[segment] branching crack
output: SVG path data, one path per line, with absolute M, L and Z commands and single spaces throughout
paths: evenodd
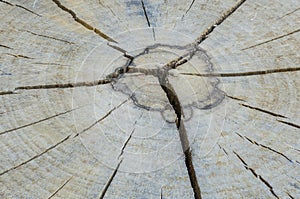
M 158 74 L 158 79 L 160 84 L 162 88 L 166 94 L 170 104 L 171 104 L 174 110 L 177 117 L 176 121 L 176 125 L 179 132 L 180 140 L 183 152 L 184 152 L 185 158 L 185 163 L 189 176 L 191 185 L 193 189 L 195 199 L 201 199 L 201 193 L 198 182 L 195 170 L 193 164 L 192 160 L 192 156 L 188 138 L 184 124 L 181 117 L 183 113 L 179 99 L 175 91 L 172 86 L 169 82 L 168 80 L 166 71 L 160 71 L 162 72 Z
M 287 117 L 276 113 L 272 113 L 274 112 L 269 111 L 259 108 L 244 104 L 239 104 L 242 106 L 255 110 L 265 113 L 271 115 L 275 117 L 287 118 Z
M 273 188 L 261 175 L 257 174 L 255 170 L 248 166 L 248 165 L 242 158 L 239 154 L 234 151 L 233 152 L 238 158 L 242 163 L 244 166 L 246 170 L 248 170 L 258 179 L 264 184 L 268 187 L 273 196 L 277 198 L 278 199 L 279 199 L 278 195 L 274 192 Z
M 91 30 L 98 35 L 103 38 L 111 42 L 113 42 L 117 43 L 117 41 L 116 41 L 104 33 L 102 32 L 98 29 L 92 26 L 83 20 L 77 17 L 76 13 L 72 10 L 68 8 L 61 4 L 62 3 L 58 0 L 52 0 L 59 8 L 68 13 L 72 16 L 75 21 L 85 27 L 86 29 Z

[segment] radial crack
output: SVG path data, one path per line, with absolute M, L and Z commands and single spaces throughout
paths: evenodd
M 289 36 L 296 33 L 300 31 L 300 29 L 296 29 L 298 30 L 295 30 L 286 34 L 279 36 L 263 42 L 257 44 L 241 49 L 242 50 L 247 50 L 261 45 L 266 44 L 270 42 L 277 41 L 275 40 L 281 39 L 287 36 Z
M 53 115 L 43 119 L 41 119 L 37 121 L 24 125 L 11 129 L 1 132 L 0 131 L 0 135 L 3 135 L 7 133 L 21 129 L 26 127 L 40 123 L 53 118 L 69 113 L 79 108 L 76 108 L 66 111 L 63 112 L 58 114 Z
M 166 94 L 170 104 L 171 104 L 177 116 L 176 123 L 177 128 L 179 133 L 181 145 L 185 156 L 185 163 L 188 173 L 190 181 L 194 194 L 195 199 L 201 199 L 201 193 L 198 182 L 195 170 L 193 164 L 192 160 L 192 156 L 188 138 L 184 124 L 181 117 L 183 113 L 182 110 L 180 102 L 176 93 L 172 86 L 169 82 L 167 78 L 167 74 L 166 71 L 160 71 L 162 72 L 158 75 L 158 79 L 161 86 L 163 90 Z
M 76 136 L 73 137 L 76 137 L 85 132 L 93 127 L 98 123 L 102 121 L 106 118 L 113 112 L 117 109 L 119 108 L 129 100 L 131 98 L 129 98 L 127 99 L 118 105 L 114 107 L 110 110 L 102 117 L 96 121 L 86 128 L 74 135 Z
M 117 173 L 120 166 L 123 160 L 121 159 L 118 164 L 114 171 L 108 180 L 106 184 L 99 197 L 99 199 L 103 199 L 106 193 L 114 178 Z
M 141 0 L 142 7 L 147 23 L 149 28 L 150 26 L 151 28 L 151 26 L 147 12 L 145 7 L 144 2 L 145 1 Z M 155 41 L 155 31 L 153 26 L 152 29 L 153 38 Z
M 277 151 L 274 149 L 265 145 L 259 143 L 251 139 L 246 136 L 244 136 L 238 133 L 236 133 L 238 136 L 247 141 L 250 142 L 250 143 L 266 149 L 275 153 L 283 157 L 290 162 L 294 163 L 293 162 L 295 161 L 293 161 L 284 154 L 278 151 Z
M 120 158 L 123 154 L 126 147 L 132 137 L 133 133 L 134 133 L 135 129 L 133 129 L 130 134 L 128 138 L 123 145 L 120 153 L 118 157 L 119 160 Z
M 257 71 L 240 72 L 228 73 L 179 73 L 182 75 L 187 75 L 205 77 L 234 77 L 251 76 L 264 75 L 276 73 L 281 73 L 299 71 L 300 69 L 300 67 L 292 67 L 290 68 L 270 69 L 269 70 Z
M 28 90 L 41 89 L 45 89 L 62 88 L 69 88 L 80 87 L 84 87 L 95 86 L 103 84 L 107 84 L 111 82 L 112 81 L 108 79 L 105 79 L 101 80 L 91 81 L 71 83 L 59 84 L 52 84 L 40 85 L 26 86 L 16 87 L 15 90 Z
M 54 145 L 53 145 L 45 150 L 43 152 L 36 155 L 25 161 L 20 164 L 13 167 L 0 173 L 0 176 L 9 172 L 13 170 L 17 169 L 22 166 L 25 165 L 30 162 L 42 156 L 53 149 L 62 144 L 69 139 L 71 135 L 69 135 L 62 140 Z
M 245 169 L 251 171 L 252 174 L 264 184 L 268 187 L 273 196 L 277 198 L 278 199 L 279 199 L 278 195 L 274 192 L 273 188 L 261 175 L 257 174 L 255 170 L 248 166 L 248 165 L 242 158 L 239 154 L 234 151 L 233 152 L 238 158 L 242 163 L 244 165 Z
M 276 117 L 287 118 L 287 117 L 273 112 L 269 111 L 259 108 L 244 104 L 240 104 L 240 105 L 248 108 L 251 109 L 259 111 L 273 116 Z
M 10 47 L 5 45 L 0 44 L 0 48 L 1 47 L 9 49 L 14 49 Z
M 277 121 L 288 125 L 294 127 L 298 129 L 300 129 L 300 125 L 289 122 L 280 120 L 277 120 Z
M 195 43 L 198 45 L 204 41 L 213 31 L 218 25 L 220 25 L 231 15 L 244 3 L 247 1 L 245 0 L 240 0 L 232 7 L 224 13 L 210 26 L 195 40 Z
M 37 16 L 42 17 L 42 16 L 25 7 L 21 5 L 17 4 L 13 4 L 9 2 L 2 0 L 0 0 L 0 2 L 4 3 L 11 6 L 15 6 L 20 8 Z
M 54 197 L 61 189 L 63 189 L 64 186 L 69 183 L 73 176 L 72 176 L 65 182 L 52 194 L 51 195 L 48 199 L 50 199 Z
M 188 12 L 189 12 L 193 5 L 195 1 L 196 0 L 192 0 L 192 1 L 189 6 L 185 13 L 182 17 L 183 19 Z
M 62 39 L 56 38 L 52 36 L 44 35 L 35 33 L 31 31 L 25 30 L 27 32 L 33 35 L 34 35 L 50 39 L 62 42 L 69 44 L 75 44 L 75 43 L 67 41 Z
M 116 41 L 104 33 L 102 32 L 98 29 L 92 26 L 83 20 L 77 17 L 76 13 L 72 10 L 68 8 L 61 4 L 62 3 L 58 0 L 52 0 L 59 8 L 66 12 L 70 14 L 76 22 L 80 24 L 84 27 L 89 30 L 91 30 L 98 35 L 103 38 L 111 42 L 113 42 L 117 43 L 117 41 Z

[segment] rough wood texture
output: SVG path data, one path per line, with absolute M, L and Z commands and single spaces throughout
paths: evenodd
M 251 198 L 300 198 L 300 192 L 300 72 L 300 9 L 300 0 L 280 1 L 215 0 L 163 1 L 135 0 L 111 1 L 31 0 L 0 0 L 0 154 L 0 198 Z

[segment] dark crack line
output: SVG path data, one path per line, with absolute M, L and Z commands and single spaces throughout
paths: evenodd
M 133 134 L 135 130 L 135 127 L 131 132 L 129 136 L 123 145 L 120 153 L 118 156 L 118 159 L 120 159 L 120 158 L 123 154 L 126 147 L 132 137 Z
M 238 133 L 236 133 L 238 136 L 244 140 L 245 140 L 251 143 L 252 144 L 253 144 L 266 149 L 275 153 L 281 156 L 290 162 L 293 163 L 294 161 L 289 158 L 284 154 L 272 148 L 265 145 L 259 143 L 251 139 L 246 136 L 244 136 Z
M 188 138 L 184 124 L 181 117 L 183 114 L 180 102 L 178 97 L 174 89 L 167 79 L 167 75 L 166 71 L 159 71 L 162 72 L 158 75 L 158 79 L 161 86 L 163 90 L 166 94 L 170 104 L 171 104 L 177 116 L 176 123 L 177 128 L 179 133 L 181 145 L 185 156 L 185 163 L 188 173 L 190 181 L 194 194 L 194 198 L 197 199 L 201 199 L 201 193 L 196 174 L 193 164 L 191 151 Z
M 300 8 L 298 8 L 286 14 L 279 18 L 280 19 L 281 19 L 296 12 L 296 11 L 300 10 Z
M 185 16 L 185 14 L 186 16 L 188 12 L 189 12 L 193 5 L 195 1 L 196 0 L 192 0 L 192 1 L 189 6 L 185 13 L 182 17 L 182 20 Z
M 270 115 L 276 117 L 287 118 L 287 117 L 273 112 L 259 108 L 244 104 L 238 104 L 240 105 L 250 109 L 256 110 Z
M 1 47 L 9 49 L 14 49 L 10 47 L 5 45 L 0 44 L 0 48 Z
M 76 137 L 87 131 L 93 127 L 97 124 L 105 119 L 113 112 L 119 108 L 124 104 L 129 101 L 130 98 L 127 99 L 118 105 L 109 110 L 105 115 L 96 121 L 86 128 L 74 135 L 74 137 Z
M 211 34 L 215 28 L 219 25 L 220 25 L 230 16 L 244 3 L 247 1 L 245 0 L 240 0 L 232 7 L 224 13 L 210 26 L 196 39 L 195 43 L 198 45 L 208 38 L 209 34 Z
M 89 30 L 91 30 L 98 35 L 104 39 L 108 40 L 108 41 L 117 43 L 117 41 L 116 41 L 104 33 L 102 32 L 98 29 L 92 26 L 83 20 L 77 17 L 76 13 L 72 10 L 68 8 L 61 4 L 62 3 L 58 0 L 52 0 L 60 9 L 70 14 L 76 22 L 80 24 L 84 27 Z
M 0 91 L 0 95 L 5 95 L 18 94 L 13 91 Z
M 107 43 L 108 46 L 124 54 L 123 55 L 123 56 L 131 60 L 132 62 L 134 58 L 134 57 L 127 52 L 127 51 L 120 47 L 115 45 L 113 45 L 109 43 Z
M 247 101 L 240 98 L 233 96 L 231 96 L 227 94 L 224 95 L 229 98 L 234 100 L 246 102 Z
M 62 144 L 69 139 L 71 135 L 69 135 L 62 140 L 54 145 L 53 145 L 45 150 L 43 152 L 36 155 L 25 161 L 20 164 L 13 167 L 0 173 L 0 177 L 1 176 L 13 170 L 17 169 L 22 166 L 25 165 L 30 162 L 42 156 L 48 152 L 54 149 L 58 146 Z
M 67 41 L 62 39 L 56 38 L 52 36 L 44 35 L 35 33 L 31 31 L 25 30 L 27 32 L 33 35 L 38 36 L 45 38 L 46 38 L 62 42 L 69 44 L 75 44 L 75 43 Z
M 276 73 L 282 73 L 298 71 L 300 70 L 300 67 L 294 67 L 296 68 L 291 67 L 291 68 L 272 69 L 261 71 L 253 71 L 243 72 L 225 73 L 179 73 L 182 75 L 187 75 L 205 77 L 236 77 L 251 76 L 264 75 Z
M 144 2 L 145 1 L 141 0 L 142 7 L 144 14 L 145 17 L 147 22 L 148 27 L 151 27 L 151 22 L 150 24 L 149 18 L 147 13 L 146 8 L 144 4 Z M 152 33 L 154 41 L 156 40 L 155 37 L 155 31 L 153 26 L 152 29 Z
M 289 122 L 280 120 L 277 120 L 277 121 L 290 126 L 294 127 L 298 129 L 300 129 L 300 125 Z
M 147 22 L 148 26 L 148 27 L 152 27 L 151 26 L 147 13 L 143 0 L 141 0 L 142 8 Z
M 288 196 L 292 199 L 295 199 L 292 195 L 287 192 L 286 192 Z
M 298 29 L 296 30 L 283 35 L 279 36 L 263 42 L 257 44 L 241 49 L 242 50 L 247 50 L 261 45 L 266 44 L 270 42 L 272 42 L 283 38 L 287 36 L 289 36 L 296 33 L 300 31 L 300 29 Z
M 256 178 L 258 179 L 264 184 L 268 187 L 273 196 L 277 198 L 278 199 L 279 199 L 278 195 L 275 193 L 273 188 L 261 175 L 257 174 L 255 170 L 248 166 L 248 165 L 242 158 L 239 154 L 234 151 L 233 152 L 238 158 L 242 163 L 244 165 L 245 169 L 250 171 L 255 177 Z
M 111 80 L 107 79 L 102 79 L 104 80 L 100 80 L 92 81 L 71 83 L 59 84 L 52 84 L 40 85 L 26 86 L 16 87 L 15 90 L 27 90 L 44 89 L 63 88 L 67 88 L 84 87 L 88 87 L 100 85 L 105 84 L 107 84 L 111 82 Z
M 68 184 L 72 178 L 74 176 L 72 176 L 65 182 L 52 194 L 51 195 L 48 199 L 50 199 L 54 197 L 62 188 L 63 190 L 64 185 L 65 187 L 67 183 Z
M 15 6 L 27 11 L 28 12 L 29 12 L 37 16 L 42 17 L 42 16 L 25 7 L 21 5 L 17 4 L 13 4 L 9 2 L 2 0 L 0 0 L 0 2 L 4 3 L 11 6 Z
M 103 199 L 108 189 L 117 173 L 120 166 L 123 160 L 121 159 L 118 164 L 114 171 L 108 180 L 106 184 L 99 197 L 99 199 Z
M 19 54 L 5 53 L 6 54 L 14 57 L 17 58 L 31 59 L 35 59 L 34 58 L 27 56 Z
M 78 109 L 79 108 L 75 108 L 67 111 L 65 111 L 61 113 L 50 116 L 43 119 L 41 119 L 37 121 L 24 125 L 11 129 L 1 132 L 0 131 L 0 135 L 3 135 L 13 131 L 19 130 L 27 127 L 33 125 L 43 122 L 56 117 L 66 114 Z

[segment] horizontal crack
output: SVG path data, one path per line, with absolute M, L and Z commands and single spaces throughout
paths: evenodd
M 82 82 L 73 83 L 57 84 L 50 84 L 42 85 L 26 86 L 16 87 L 15 90 L 28 90 L 41 89 L 45 89 L 62 88 L 67 88 L 84 87 L 95 86 L 103 84 L 107 84 L 111 82 L 112 81 L 108 79 L 105 79 L 101 80 Z
M 300 67 L 297 67 L 293 68 L 286 68 L 276 69 L 272 69 L 261 71 L 253 71 L 243 72 L 225 73 L 179 73 L 182 75 L 187 75 L 205 77 L 237 77 L 248 76 L 265 75 L 275 73 L 282 73 L 289 72 L 300 71 Z
M 59 8 L 68 13 L 72 16 L 75 21 L 85 27 L 86 29 L 91 30 L 98 35 L 103 38 L 111 42 L 113 42 L 117 43 L 117 41 L 116 41 L 107 35 L 102 32 L 98 29 L 92 26 L 86 22 L 81 19 L 77 17 L 76 13 L 72 10 L 68 8 L 61 4 L 62 3 L 58 0 L 52 0 Z

